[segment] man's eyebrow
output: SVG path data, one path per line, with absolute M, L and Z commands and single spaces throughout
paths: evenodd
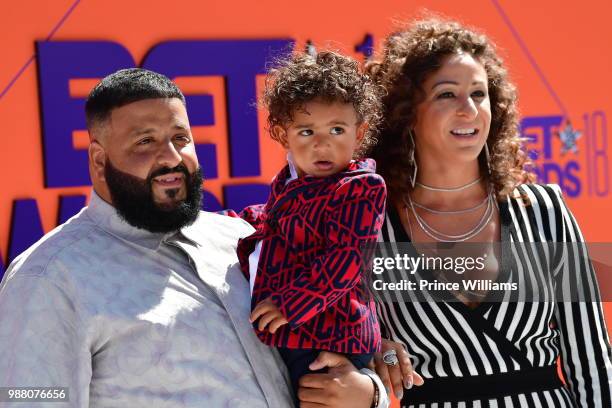
M 130 134 L 131 137 L 137 137 L 143 135 L 154 133 L 156 132 L 156 128 L 147 127 L 149 128 L 137 128 L 131 131 Z M 177 123 L 172 127 L 174 130 L 178 130 L 185 131 L 189 130 L 189 126 L 181 123 Z
M 185 124 L 179 123 L 178 123 L 174 125 L 173 128 L 179 130 L 189 130 L 189 126 Z
M 155 131 L 155 129 L 151 128 L 137 128 L 130 132 L 130 136 L 135 137 L 147 134 L 154 133 Z

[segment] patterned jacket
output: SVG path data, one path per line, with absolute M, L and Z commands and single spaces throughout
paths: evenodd
M 268 330 L 259 331 L 254 323 L 256 333 L 262 342 L 271 346 L 293 348 L 327 350 L 342 353 L 371 353 L 380 349 L 380 329 L 376 316 L 375 303 L 364 281 L 362 259 L 363 244 L 374 243 L 382 226 L 385 211 L 386 189 L 383 179 L 375 173 L 375 164 L 372 159 L 352 162 L 346 171 L 325 177 L 305 176 L 286 183 L 290 173 L 289 166 L 285 167 L 273 180 L 268 201 L 265 205 L 247 207 L 240 215 L 257 229 L 254 234 L 239 241 L 238 254 L 242 271 L 249 277 L 248 259 L 258 241 L 262 243 L 251 303 L 252 308 L 269 296 L 289 322 L 272 334 Z

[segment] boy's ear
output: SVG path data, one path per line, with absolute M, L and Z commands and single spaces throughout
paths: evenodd
M 362 122 L 357 129 L 357 133 L 356 135 L 357 139 L 357 142 L 360 144 L 363 140 L 369 128 L 369 124 L 366 122 Z
M 274 125 L 271 130 L 271 132 L 275 139 L 278 140 L 285 149 L 288 149 L 289 146 L 288 143 L 286 130 L 283 127 L 279 125 Z

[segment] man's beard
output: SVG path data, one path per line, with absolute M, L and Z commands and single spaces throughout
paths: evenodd
M 134 227 L 156 233 L 165 233 L 175 231 L 194 222 L 199 214 L 202 196 L 201 190 L 202 180 L 201 172 L 199 167 L 191 175 L 185 165 L 181 163 L 173 169 L 166 167 L 155 170 L 145 180 L 116 169 L 107 159 L 105 167 L 105 176 L 113 204 L 120 217 Z M 186 189 L 186 198 L 182 201 L 166 205 L 161 205 L 154 202 L 152 187 L 153 179 L 158 176 L 178 172 L 184 174 Z M 178 191 L 173 189 L 165 192 L 169 198 L 174 198 Z

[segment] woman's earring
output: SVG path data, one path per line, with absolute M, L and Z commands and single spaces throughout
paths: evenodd
M 305 48 L 305 52 L 310 56 L 313 58 L 316 58 L 317 56 L 317 52 L 316 48 L 313 44 L 311 40 L 308 40 L 306 43 Z
M 488 173 L 489 175 L 491 174 L 490 155 L 488 145 L 485 141 L 484 149 L 485 153 L 485 157 L 487 168 Z
M 410 138 L 412 146 L 409 159 L 410 164 L 413 166 L 413 172 L 410 179 L 412 188 L 414 189 L 416 182 L 416 180 L 418 168 L 415 158 L 415 154 L 416 146 L 414 139 L 413 133 L 411 129 L 408 129 L 408 134 Z

